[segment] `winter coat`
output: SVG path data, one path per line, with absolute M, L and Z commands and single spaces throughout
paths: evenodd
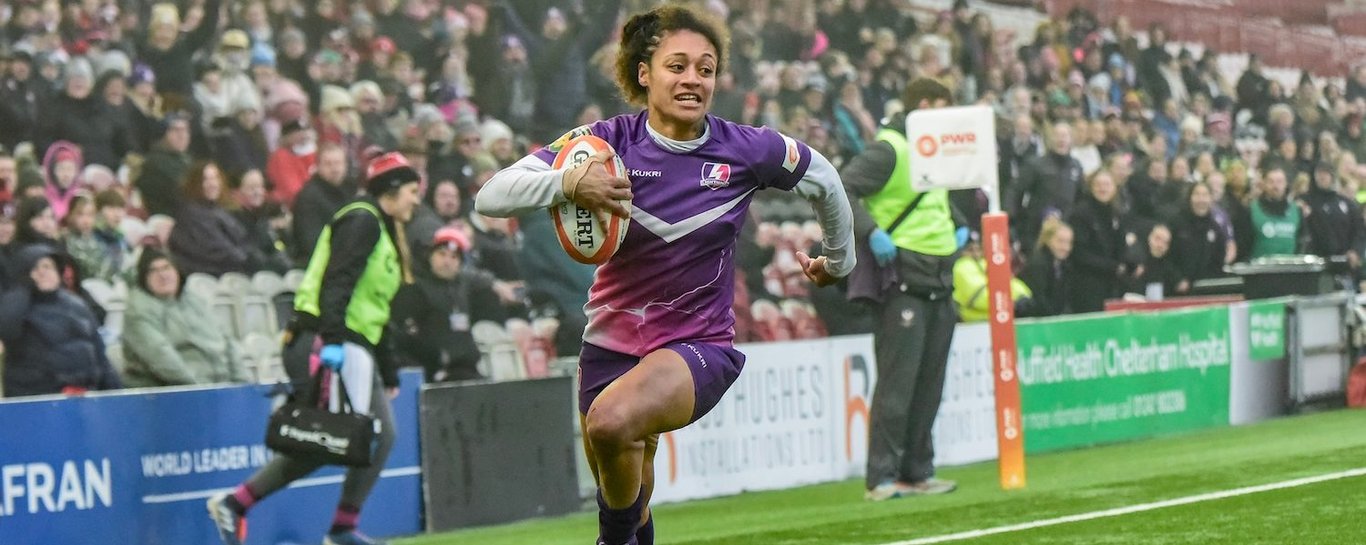
M 36 138 L 36 149 L 45 150 L 57 141 L 66 140 L 78 145 L 83 153 L 86 163 L 103 165 L 115 171 L 119 168 L 126 154 L 135 149 L 133 145 L 135 133 L 128 123 L 126 116 L 95 94 L 82 99 L 76 99 L 62 93 L 45 105 L 38 119 L 39 129 Z
M 990 298 L 988 294 L 987 283 L 986 261 L 984 257 L 975 257 L 964 255 L 956 261 L 953 269 L 954 281 L 953 299 L 958 306 L 960 316 L 963 322 L 984 322 L 990 317 Z M 1020 301 L 1030 298 L 1032 294 L 1027 284 L 1017 278 L 1011 278 L 1011 301 Z
M 248 240 L 246 229 L 221 206 L 203 202 L 185 202 L 175 216 L 176 222 L 167 244 L 182 274 L 204 273 L 216 276 L 229 272 L 249 272 L 254 264 L 252 249 Z
M 428 380 L 466 380 L 484 378 L 477 369 L 480 353 L 471 334 L 471 327 L 475 322 L 487 320 L 502 323 L 506 315 L 493 288 L 493 277 L 483 271 L 464 269 L 451 281 L 440 279 L 424 267 L 419 265 L 416 269 L 416 283 L 402 287 L 393 301 L 391 320 L 398 332 L 397 345 L 408 359 L 426 369 Z
M 587 69 L 591 56 L 608 41 L 615 26 L 598 23 L 614 14 L 620 9 L 621 0 L 605 0 L 600 2 L 593 2 L 586 12 L 572 20 L 566 34 L 554 40 L 548 40 L 541 33 L 531 30 L 510 5 L 504 8 L 502 19 L 512 33 L 518 36 L 525 45 L 538 90 L 535 117 L 532 122 L 537 125 L 532 135 L 546 142 L 574 126 L 575 117 L 588 100 Z
M 1309 207 L 1309 213 L 1303 217 L 1302 225 L 1307 241 L 1306 252 L 1323 257 L 1343 255 L 1350 251 L 1360 252 L 1362 243 L 1366 241 L 1366 234 L 1360 206 L 1354 201 L 1331 190 L 1325 190 L 1314 187 L 1300 198 Z
M 1197 216 L 1188 210 L 1180 215 L 1170 226 L 1172 233 L 1172 245 L 1170 256 L 1175 263 L 1181 279 L 1193 282 L 1203 279 L 1223 276 L 1224 259 L 1229 238 L 1226 231 L 1216 220 L 1212 211 L 1204 216 Z
M 5 131 L 0 132 L 0 145 L 12 151 L 19 142 L 33 141 L 41 106 L 48 100 L 50 92 L 46 87 L 46 81 L 34 72 L 27 80 L 21 82 L 11 77 L 7 77 L 0 81 L 0 127 L 6 127 Z
M 246 232 L 249 252 L 261 258 L 260 262 L 253 264 L 255 269 L 272 271 L 283 275 L 293 266 L 286 248 L 286 241 L 291 238 L 287 232 L 281 233 L 272 228 L 271 221 L 284 213 L 278 204 L 266 203 L 261 206 L 253 209 L 242 208 L 232 211 L 232 215 Z
M 146 40 L 138 44 L 139 58 L 148 65 L 156 76 L 156 88 L 159 93 L 176 93 L 187 99 L 191 96 L 194 79 L 193 57 L 209 43 L 218 27 L 221 0 L 207 0 L 203 7 L 204 18 L 193 30 L 176 39 L 170 48 L 163 50 L 154 49 Z
M 43 160 L 43 168 L 45 191 L 45 196 L 52 208 L 54 216 L 60 221 L 68 214 L 71 200 L 85 187 L 80 174 L 84 166 L 81 148 L 72 142 L 64 141 L 58 141 L 49 146 Z M 55 179 L 54 168 L 56 164 L 56 155 L 62 151 L 69 151 L 74 153 L 77 174 L 68 187 L 64 189 L 59 186 Z
M 241 382 L 249 382 L 251 378 L 240 361 L 237 348 L 214 319 L 208 303 L 191 293 L 183 292 L 175 299 L 158 298 L 140 288 L 130 290 L 122 341 L 126 362 L 123 379 L 131 387 L 142 387 Z
M 1069 155 L 1050 153 L 1026 162 L 1014 187 L 1014 193 L 1007 201 L 1015 212 L 1016 227 L 1024 244 L 1032 245 L 1036 239 L 1042 223 L 1047 216 L 1054 214 L 1067 218 L 1078 198 L 1083 182 L 1083 170 L 1079 162 Z
M 338 210 L 355 198 L 357 187 L 348 181 L 338 185 L 334 185 L 314 175 L 298 193 L 293 207 L 292 246 L 294 261 L 302 266 L 306 265 L 324 228 L 330 223 Z
M 1027 285 L 1032 293 L 1029 305 L 1017 307 L 1017 317 L 1045 317 L 1072 313 L 1066 287 L 1073 277 L 1070 264 L 1065 261 L 1059 261 L 1045 248 L 1033 252 L 1020 276 L 1021 280 Z
M 268 160 L 266 170 L 267 179 L 273 188 L 271 195 L 274 200 L 288 207 L 294 207 L 296 197 L 312 174 L 316 160 L 316 152 L 310 152 L 304 155 L 299 155 L 290 149 L 282 147 L 275 150 Z
M 173 151 L 162 146 L 154 147 L 147 155 L 135 185 L 140 192 L 148 215 L 173 215 L 180 204 L 182 194 L 180 188 L 190 167 L 191 157 L 186 153 Z
M 84 237 L 72 232 L 67 234 L 65 241 L 67 250 L 74 260 L 83 278 L 99 278 L 105 280 L 111 280 L 118 271 L 106 245 L 92 232 Z
M 3 380 L 3 395 L 10 397 L 61 393 L 66 387 L 95 390 L 119 389 L 123 385 L 106 356 L 104 343 L 98 330 L 100 323 L 89 307 L 75 294 L 60 288 L 53 292 L 38 292 L 27 274 L 41 258 L 55 256 L 54 248 L 36 245 L 21 249 L 13 258 L 15 274 L 16 285 L 0 296 L 0 340 L 6 347 Z
M 1069 258 L 1074 273 L 1069 284 L 1070 303 L 1074 312 L 1093 312 L 1103 310 L 1104 301 L 1119 294 L 1120 284 L 1119 268 L 1123 263 L 1124 242 L 1119 218 L 1112 207 L 1101 203 L 1088 195 L 1082 198 L 1067 221 L 1074 231 L 1074 249 Z

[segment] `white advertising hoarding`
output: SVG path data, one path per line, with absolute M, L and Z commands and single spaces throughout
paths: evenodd
M 743 374 L 713 411 L 691 426 L 662 436 L 656 460 L 656 486 L 652 502 L 665 502 L 729 495 L 747 491 L 780 489 L 863 476 L 867 455 L 868 415 L 877 373 L 871 336 L 863 335 L 806 341 L 742 345 L 738 348 L 748 356 Z M 993 459 L 996 454 L 989 340 L 986 324 L 960 324 L 953 342 L 943 402 L 935 427 L 936 464 L 963 464 Z

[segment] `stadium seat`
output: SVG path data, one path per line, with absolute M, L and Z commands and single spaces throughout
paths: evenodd
M 250 333 L 243 338 L 241 344 L 243 352 L 251 354 L 255 362 L 254 375 L 257 382 L 264 383 L 272 383 L 287 380 L 281 357 L 281 346 L 279 340 L 271 335 L 256 333 Z
M 505 327 L 508 335 L 511 339 L 524 366 L 523 373 L 525 377 L 532 378 L 544 376 L 547 363 L 544 352 L 537 349 L 530 325 L 526 320 L 516 318 L 507 320 Z
M 286 290 L 284 279 L 277 273 L 270 271 L 259 271 L 252 276 L 251 281 L 255 293 L 271 298 L 281 292 Z
M 304 274 L 304 271 L 299 269 L 294 269 L 287 272 L 283 277 L 284 291 L 296 292 L 302 282 Z
M 230 295 L 237 295 L 251 293 L 254 289 L 250 278 L 243 274 L 239 273 L 224 273 L 218 280 L 218 290 L 222 293 Z
M 480 321 L 472 325 L 471 333 L 481 353 L 480 372 L 494 381 L 517 380 L 526 378 L 524 365 L 516 344 L 501 324 L 489 321 Z
M 127 306 L 127 301 L 126 296 L 121 296 L 115 295 L 105 303 L 101 305 L 106 312 L 106 317 L 104 322 L 104 326 L 110 337 L 116 339 L 121 337 Z
M 112 339 L 116 339 L 121 335 L 124 315 L 127 307 L 128 288 L 121 280 L 113 283 L 97 278 L 90 278 L 82 281 L 82 286 L 98 305 L 106 311 L 106 316 L 104 324 L 107 336 Z
M 792 340 L 794 336 L 791 321 L 783 315 L 777 304 L 771 301 L 761 299 L 752 303 L 751 312 L 755 321 L 756 333 L 760 340 L 767 342 Z
M 248 293 L 233 297 L 232 304 L 237 333 L 244 337 L 251 334 L 273 335 L 280 331 L 276 308 L 273 300 L 265 295 L 254 293 Z
M 82 286 L 100 306 L 105 306 L 108 300 L 114 296 L 115 289 L 111 283 L 99 278 L 88 278 L 81 282 Z
M 138 247 L 143 238 L 151 234 L 149 226 L 142 220 L 136 217 L 130 215 L 124 217 L 119 227 L 124 236 L 126 242 L 133 247 Z
M 106 356 L 115 371 L 122 375 L 126 366 L 126 362 L 123 351 L 122 346 L 120 342 L 115 342 L 106 344 Z
M 224 292 L 220 290 L 219 281 L 210 275 L 195 272 L 187 277 L 184 289 L 186 292 L 193 293 L 207 302 L 220 325 L 229 333 L 229 337 L 235 339 L 240 337 L 236 329 L 236 320 L 234 307 L 231 298 Z
M 218 287 L 217 280 L 209 275 L 201 273 L 195 273 L 188 276 L 185 282 L 184 290 L 188 292 L 194 293 L 208 301 L 213 302 L 218 294 Z
M 781 302 L 780 306 L 784 317 L 790 322 L 795 339 L 812 339 L 823 338 L 827 336 L 826 329 L 810 303 L 794 299 L 788 299 Z

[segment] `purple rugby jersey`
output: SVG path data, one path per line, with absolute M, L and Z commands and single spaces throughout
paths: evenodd
M 811 150 L 803 143 L 772 130 L 741 125 L 708 114 L 709 140 L 689 153 L 668 152 L 653 140 L 646 129 L 646 113 L 623 115 L 589 125 L 586 130 L 608 142 L 620 156 L 628 170 L 634 196 L 631 222 L 622 246 L 610 260 L 598 267 L 585 309 L 588 320 L 584 341 L 617 352 L 643 356 L 669 343 L 684 340 L 731 345 L 733 341 L 734 257 L 737 238 L 755 190 L 770 187 L 791 191 L 803 177 L 811 161 Z M 533 154 L 550 165 L 565 138 Z M 583 127 L 565 136 L 583 134 Z

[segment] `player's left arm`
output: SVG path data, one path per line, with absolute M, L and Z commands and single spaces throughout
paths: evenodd
M 855 264 L 853 225 L 853 213 L 838 172 L 824 156 L 804 143 L 770 129 L 764 129 L 759 138 L 765 143 L 760 147 L 765 150 L 762 160 L 754 165 L 764 186 L 793 191 L 811 202 L 823 232 L 823 257 L 811 258 L 799 251 L 797 257 L 807 277 L 819 286 L 830 285 L 851 272 Z
M 832 164 L 816 150 L 810 149 L 811 159 L 806 172 L 794 188 L 796 193 L 811 202 L 824 236 L 822 242 L 824 256 L 807 263 L 804 259 L 802 265 L 808 276 L 819 285 L 827 285 L 847 275 L 855 265 L 853 222 L 852 210 L 838 173 Z

